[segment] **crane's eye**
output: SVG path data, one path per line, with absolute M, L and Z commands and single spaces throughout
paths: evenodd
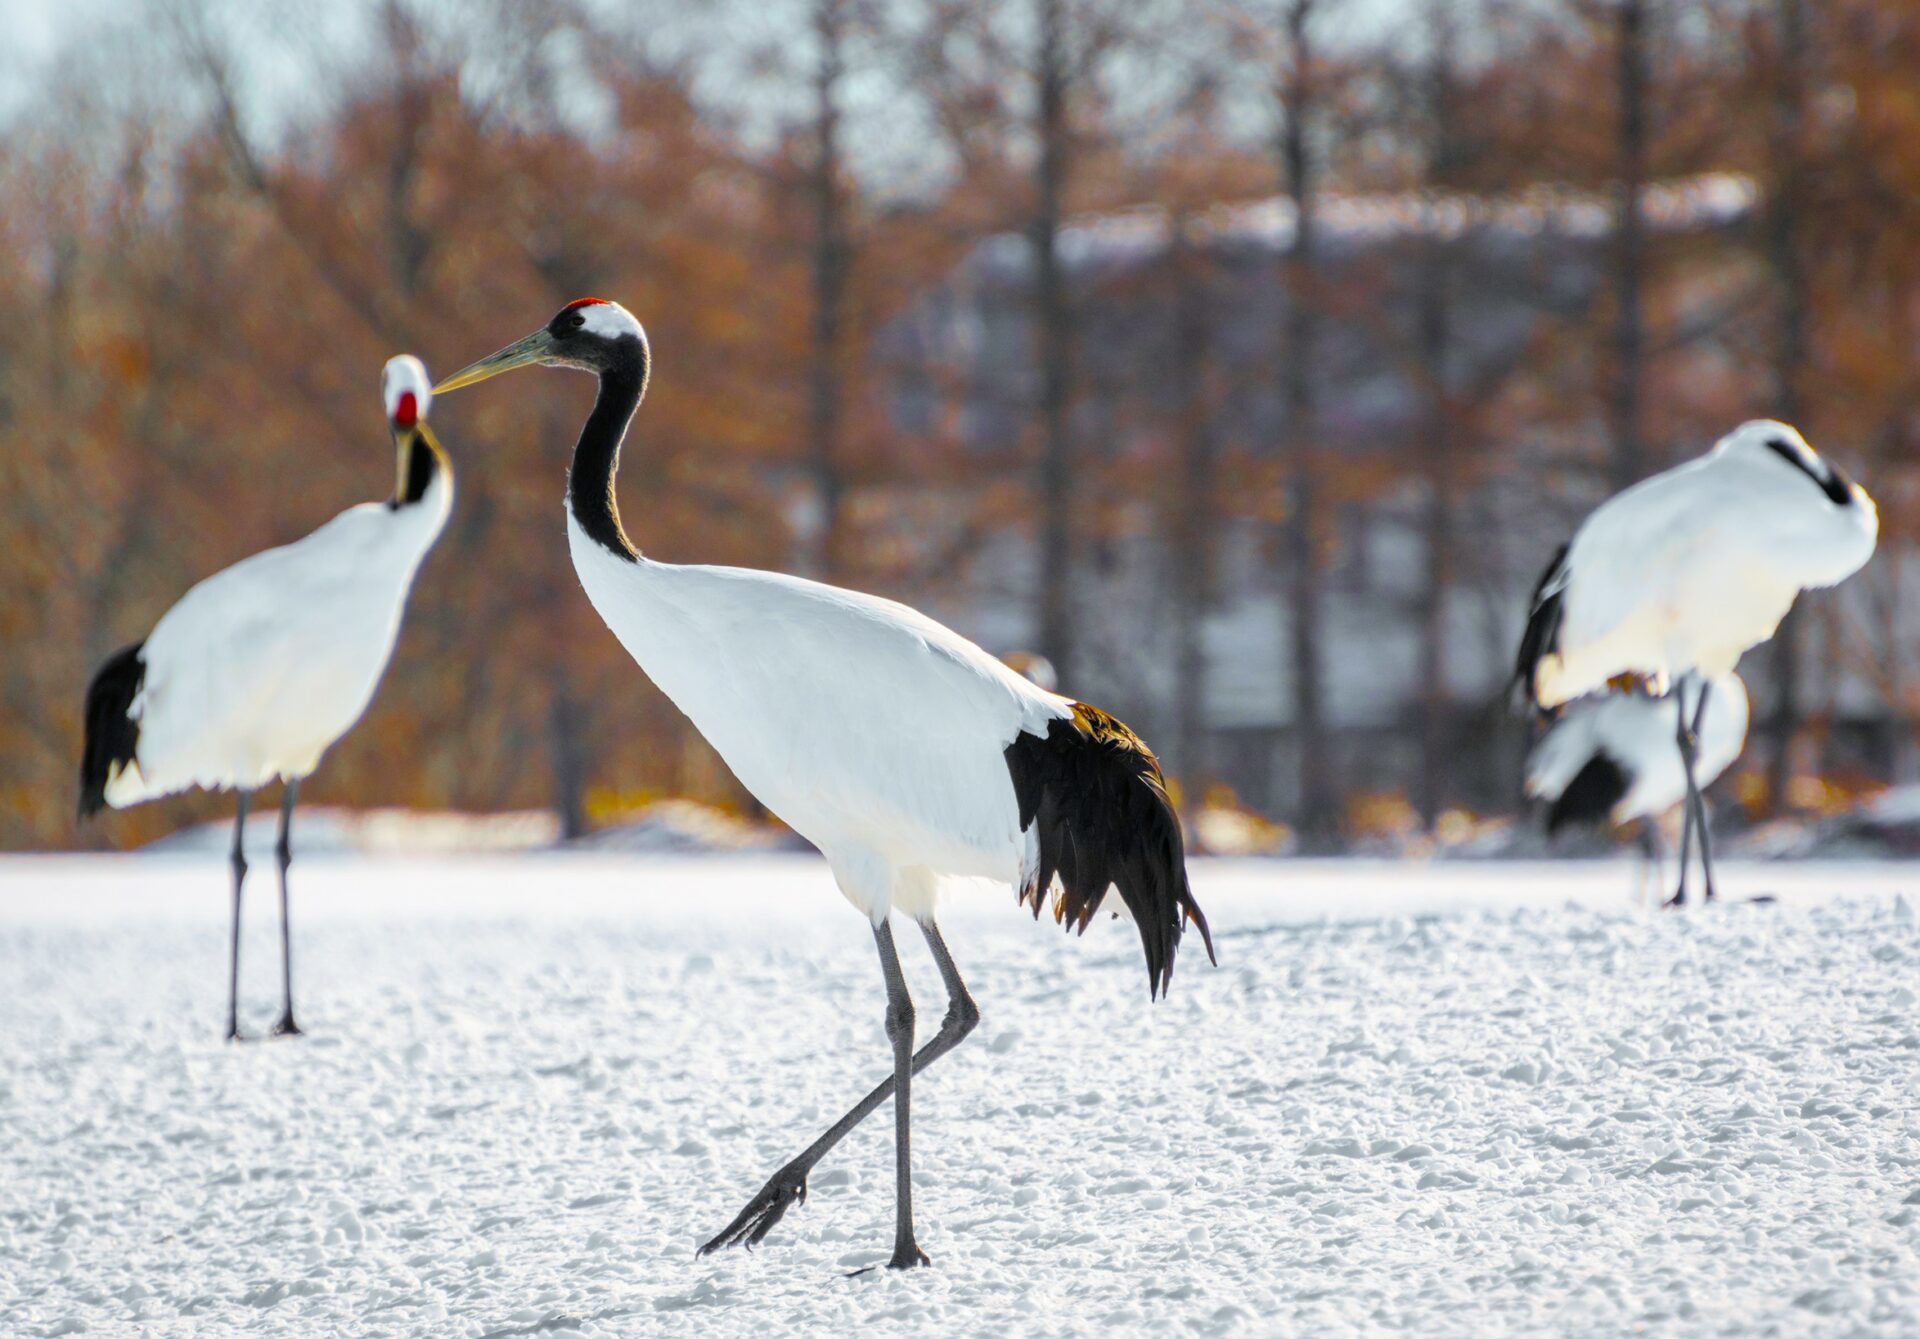
M 575 329 L 579 329 L 584 327 L 586 323 L 586 316 L 582 313 L 576 313 L 572 316 L 569 324 Z

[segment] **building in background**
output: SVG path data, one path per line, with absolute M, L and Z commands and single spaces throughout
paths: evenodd
M 1484 812 L 1512 807 L 1523 731 L 1505 703 L 1511 658 L 1537 572 L 1581 516 L 1609 491 L 1593 447 L 1604 425 L 1555 413 L 1546 373 L 1563 332 L 1588 319 L 1604 291 L 1611 218 L 1606 197 L 1545 188 L 1500 196 L 1394 194 L 1330 198 L 1323 219 L 1320 460 L 1330 506 L 1318 545 L 1325 574 L 1323 680 L 1333 766 L 1349 795 L 1410 794 L 1417 789 L 1424 713 L 1435 710 L 1452 779 L 1443 802 Z M 1293 805 L 1292 683 L 1282 645 L 1291 614 L 1270 459 L 1281 432 L 1276 340 L 1286 296 L 1275 257 L 1291 241 L 1291 206 L 1276 199 L 1215 209 L 1183 223 L 1149 208 L 1076 221 L 1062 241 L 1081 330 L 1074 418 L 1085 481 L 1075 599 L 1081 614 L 1081 651 L 1062 671 L 1066 691 L 1110 706 L 1161 739 L 1180 716 L 1180 693 L 1199 692 L 1206 774 L 1255 808 L 1284 815 Z M 1001 235 L 979 243 L 947 280 L 880 335 L 892 422 L 908 438 L 948 432 L 976 453 L 1003 453 L 1025 433 L 1037 388 L 1028 292 L 1031 249 L 1023 236 Z M 1149 481 L 1181 452 L 1182 390 L 1177 379 L 1180 285 L 1198 283 L 1207 312 L 1206 412 L 1228 460 L 1210 517 L 1212 595 L 1200 624 L 1205 670 L 1198 685 L 1179 676 L 1176 558 Z M 1730 355 L 1716 309 L 1755 263 L 1749 249 L 1723 243 L 1757 223 L 1758 193 L 1747 179 L 1716 174 L 1653 187 L 1644 204 L 1650 233 L 1696 252 L 1667 320 L 1697 334 L 1664 354 L 1667 378 L 1719 380 Z M 937 612 L 1001 650 L 1030 644 L 1036 557 L 1030 528 L 1002 527 L 986 536 Z M 1435 621 L 1426 618 L 1436 553 L 1426 452 L 1434 388 L 1417 353 L 1420 286 L 1443 264 L 1450 326 L 1441 365 L 1448 408 L 1465 427 L 1447 470 L 1446 581 Z M 1884 710 L 1871 684 L 1825 683 L 1825 695 L 1856 728 L 1850 751 L 1868 750 Z M 940 505 L 906 505 L 910 542 L 943 543 Z M 1421 639 L 1444 639 L 1444 683 L 1429 691 Z M 1819 629 L 1806 647 L 1809 683 L 1826 679 Z M 1674 445 L 1676 459 L 1704 448 L 1712 433 Z M 1762 702 L 1765 667 L 1749 664 Z

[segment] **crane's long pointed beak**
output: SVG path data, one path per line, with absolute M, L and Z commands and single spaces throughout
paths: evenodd
M 440 382 L 433 390 L 438 394 L 461 388 L 520 367 L 546 361 L 553 351 L 553 339 L 547 330 L 541 329 L 495 353 L 472 364 Z

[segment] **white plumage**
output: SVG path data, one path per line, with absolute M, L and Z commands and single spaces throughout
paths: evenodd
M 255 790 L 277 780 L 300 780 L 313 773 L 323 755 L 365 712 L 396 644 L 406 600 L 419 565 L 443 529 L 453 500 L 450 471 L 437 469 L 418 503 L 373 502 L 351 507 L 298 541 L 250 556 L 194 585 L 156 624 L 141 653 L 145 679 L 128 712 L 140 732 L 134 758 L 113 768 L 105 786 L 105 801 L 116 809 L 191 788 Z M 386 377 L 388 404 L 412 392 L 423 416 L 431 392 L 417 359 L 390 363 Z
M 1605 821 L 1614 826 L 1664 814 L 1687 799 L 1687 777 L 1675 742 L 1678 702 L 1629 690 L 1581 700 L 1568 706 L 1534 746 L 1527 764 L 1526 793 L 1549 806 L 1549 831 L 1570 823 Z M 1741 755 L 1749 726 L 1750 704 L 1745 685 L 1737 674 L 1711 679 L 1699 739 L 1697 783 L 1705 789 Z
M 298 784 L 364 713 L 394 650 L 407 597 L 420 563 L 446 524 L 452 500 L 451 466 L 425 423 L 431 385 L 419 360 L 401 355 L 383 370 L 383 398 L 395 445 L 397 480 L 393 499 L 352 507 L 298 541 L 251 556 L 199 582 L 164 614 L 144 641 L 125 648 L 103 664 L 89 687 L 81 775 L 81 815 L 106 806 L 121 808 L 194 787 L 239 791 L 232 857 L 234 898 L 228 1036 L 238 1037 L 237 1001 L 240 904 L 246 866 L 242 843 L 250 793 L 276 780 L 285 781 L 279 845 L 284 1011 L 276 1032 L 294 1034 L 286 906 L 291 816 Z
M 1649 478 L 1606 501 L 1586 520 L 1542 583 L 1522 654 L 1521 672 L 1535 702 L 1549 708 L 1601 690 L 1622 673 L 1646 676 L 1658 693 L 1688 671 L 1712 678 L 1730 672 L 1745 651 L 1771 637 L 1801 590 L 1834 585 L 1859 569 L 1873 553 L 1879 524 L 1873 500 L 1784 423 L 1751 421 L 1720 440 L 1706 455 Z
M 1071 702 L 1040 688 L 961 636 L 901 604 L 791 576 L 729 567 L 685 566 L 619 558 L 591 539 L 570 515 L 567 528 L 575 569 L 595 609 L 652 680 L 696 726 L 753 795 L 827 855 L 842 893 L 876 925 L 894 908 L 919 920 L 933 915 L 939 879 L 978 876 L 1018 885 L 1036 857 L 1030 835 L 1024 834 L 1004 751 L 1022 729 L 1044 735 L 1046 721 L 1071 717 Z
M 951 630 L 895 602 L 785 575 L 736 568 L 655 563 L 639 553 L 621 524 L 613 492 L 621 441 L 646 388 L 651 355 L 639 323 L 618 304 L 586 298 L 564 307 L 544 328 L 442 382 L 442 392 L 536 362 L 588 370 L 600 380 L 598 399 L 575 447 L 568 492 L 568 536 L 575 568 L 594 608 L 651 679 L 685 713 L 754 795 L 824 853 L 841 890 L 872 924 L 886 982 L 894 1075 L 776 1174 L 732 1224 L 703 1248 L 758 1243 L 805 1190 L 807 1174 L 822 1155 L 889 1096 L 896 1102 L 896 1268 L 926 1263 L 914 1237 L 908 1152 L 910 1076 L 965 1038 L 979 1016 L 934 922 L 939 887 L 955 877 L 986 877 L 1012 883 L 1037 912 L 1051 888 L 1062 921 L 1082 929 L 1114 888 L 1128 907 L 1146 953 L 1151 990 L 1164 990 L 1185 922 L 1208 931 L 1187 883 L 1179 828 L 1156 759 L 1135 734 L 1104 713 L 1041 688 Z M 939 1032 L 916 1057 L 912 1051 L 914 1019 L 887 916 L 895 909 L 917 920 L 944 978 L 951 1003 Z
M 1670 905 L 1685 903 L 1687 837 L 1698 831 L 1707 899 L 1715 898 L 1709 826 L 1698 786 L 1697 728 L 1705 694 L 1697 685 L 1729 675 L 1744 652 L 1770 638 L 1802 590 L 1835 585 L 1860 568 L 1872 554 L 1878 533 L 1878 513 L 1869 495 L 1783 423 L 1763 419 L 1746 423 L 1719 441 L 1705 456 L 1647 479 L 1606 501 L 1586 520 L 1541 577 L 1520 648 L 1517 675 L 1531 703 L 1547 711 L 1628 677 L 1674 699 L 1671 717 L 1687 798 L 1679 887 Z

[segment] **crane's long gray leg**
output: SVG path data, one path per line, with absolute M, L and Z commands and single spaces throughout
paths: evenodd
M 1683 799 L 1683 819 L 1678 862 L 1678 887 L 1676 893 L 1664 903 L 1663 907 L 1680 907 L 1686 904 L 1687 879 L 1691 857 L 1691 847 L 1694 824 L 1694 808 L 1691 795 Z
M 936 1036 L 916 1059 L 915 1074 L 933 1059 L 951 1049 L 967 1036 L 979 1022 L 979 1011 L 966 986 L 935 922 L 930 918 L 918 922 L 942 977 L 949 999 L 948 1011 Z
M 1695 729 L 1700 713 L 1688 714 L 1685 689 L 1689 676 L 1684 676 L 1674 687 L 1677 714 L 1676 740 L 1687 785 L 1683 806 L 1683 822 L 1680 852 L 1678 889 L 1664 906 L 1680 907 L 1685 906 L 1692 837 L 1700 822 L 1701 800 L 1695 777 L 1696 739 Z M 1706 687 L 1704 683 L 1699 685 L 1700 702 L 1705 703 Z
M 889 921 L 882 921 L 874 930 L 888 995 L 886 1033 L 894 1051 L 896 1172 L 896 1238 L 889 1268 L 903 1269 L 931 1263 L 917 1244 L 913 1224 L 910 1147 L 911 1084 L 915 1025 L 915 1012 L 896 950 Z
M 280 915 L 283 980 L 283 1014 L 273 1030 L 275 1036 L 302 1035 L 302 1030 L 295 1021 L 292 1002 L 289 915 L 288 872 L 291 861 L 290 828 L 297 795 L 298 782 L 290 779 L 284 785 L 281 809 L 279 833 L 276 851 L 279 870 Z
M 1664 852 L 1662 839 L 1655 817 L 1649 816 L 1641 819 L 1638 831 L 1638 842 L 1641 857 L 1639 878 L 1636 885 L 1636 905 L 1645 905 L 1658 895 L 1657 890 L 1664 884 Z M 1657 891 L 1649 893 L 1650 888 Z
M 230 861 L 232 876 L 232 928 L 230 944 L 230 970 L 229 1019 L 226 1040 L 241 1041 L 237 1018 L 242 898 L 244 880 L 247 869 L 243 846 L 245 829 L 251 793 L 242 789 L 238 794 L 236 815 Z
M 1707 682 L 1698 680 L 1698 698 L 1693 717 L 1689 740 L 1696 753 L 1687 757 L 1688 778 L 1699 840 L 1705 901 L 1712 902 L 1716 900 L 1710 833 L 1710 815 L 1706 799 L 1697 782 L 1695 760 L 1709 695 Z
M 753 1246 L 761 1242 L 794 1203 L 805 1199 L 809 1172 L 838 1142 L 893 1094 L 898 1072 L 881 1082 L 803 1152 L 776 1172 L 733 1221 L 720 1233 L 699 1248 L 701 1256 L 730 1245 Z M 949 997 L 948 1010 L 936 1035 L 912 1057 L 911 1073 L 917 1074 L 960 1043 L 977 1026 L 981 1014 L 964 983 L 936 923 L 930 918 L 918 922 L 938 967 Z

